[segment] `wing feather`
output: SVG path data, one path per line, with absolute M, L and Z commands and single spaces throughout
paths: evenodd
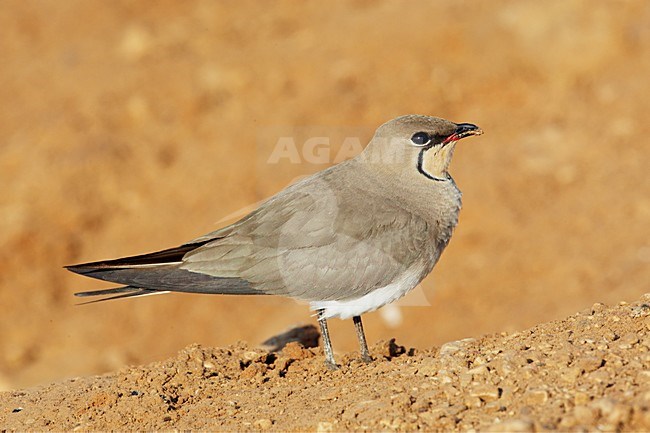
M 249 282 L 252 288 L 266 293 L 289 296 L 307 301 L 318 300 L 342 300 L 362 296 L 377 288 L 390 284 L 401 275 L 415 262 L 430 252 L 427 246 L 429 231 L 426 221 L 382 196 L 369 193 L 373 189 L 356 179 L 352 184 L 340 170 L 332 170 L 292 186 L 277 195 L 229 229 L 229 234 L 218 238 L 186 254 L 180 268 L 214 276 L 237 276 Z

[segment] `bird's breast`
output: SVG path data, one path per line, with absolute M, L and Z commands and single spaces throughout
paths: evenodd
M 442 251 L 447 245 L 458 222 L 459 213 L 462 205 L 461 198 L 462 194 L 451 178 L 446 182 L 437 184 L 429 193 L 427 199 L 424 200 L 425 205 L 420 210 L 427 222 L 430 229 L 431 245 L 433 249 L 434 261 L 437 261 Z

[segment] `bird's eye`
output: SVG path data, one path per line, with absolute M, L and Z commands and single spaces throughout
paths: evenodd
M 428 133 L 422 132 L 416 132 L 411 138 L 411 142 L 415 145 L 420 146 L 424 146 L 430 143 L 431 142 L 431 138 Z

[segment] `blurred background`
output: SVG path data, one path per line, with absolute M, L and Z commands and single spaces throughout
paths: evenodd
M 400 114 L 421 113 L 481 125 L 486 135 L 460 142 L 450 171 L 465 195 L 459 228 L 436 269 L 421 285 L 428 306 L 407 306 L 363 317 L 370 342 L 394 337 L 406 347 L 426 348 L 452 340 L 489 333 L 522 330 L 539 322 L 558 319 L 599 302 L 631 301 L 650 290 L 650 121 L 650 3 L 646 1 L 335 1 L 331 2 L 263 1 L 42 1 L 4 0 L 0 9 L 0 261 L 0 388 L 7 389 L 29 386 L 66 377 L 100 373 L 131 364 L 163 359 L 189 344 L 227 345 L 243 339 L 254 345 L 293 326 L 316 322 L 306 306 L 278 297 L 216 297 L 176 294 L 77 307 L 73 292 L 111 286 L 65 272 L 63 265 L 141 253 L 174 246 L 219 227 L 217 223 L 282 189 L 297 176 L 323 168 L 309 162 L 271 166 L 266 163 L 279 139 L 275 131 L 327 131 L 344 136 L 355 130 L 364 144 L 378 125 Z M 332 320 L 330 326 L 336 352 L 358 350 L 351 321 Z

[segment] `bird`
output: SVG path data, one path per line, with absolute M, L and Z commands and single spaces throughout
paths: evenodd
M 307 303 L 317 317 L 321 333 L 326 367 L 337 369 L 327 323 L 332 318 L 353 319 L 362 361 L 372 362 L 361 320 L 362 314 L 373 311 L 404 296 L 430 273 L 448 244 L 458 221 L 462 194 L 448 171 L 457 141 L 466 137 L 484 133 L 478 126 L 468 123 L 456 123 L 440 118 L 422 115 L 404 115 L 382 124 L 360 154 L 293 183 L 265 201 L 257 208 L 234 223 L 175 247 L 146 254 L 67 266 L 68 271 L 122 285 L 116 288 L 75 293 L 79 297 L 104 296 L 90 302 L 174 292 L 239 295 L 279 295 Z

